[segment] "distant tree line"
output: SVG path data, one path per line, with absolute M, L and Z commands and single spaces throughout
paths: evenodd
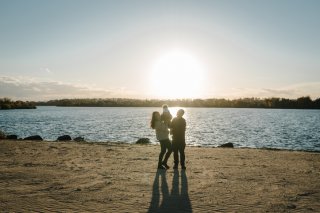
M 228 99 L 180 99 L 172 100 L 144 99 L 145 100 L 137 99 L 111 98 L 105 99 L 70 99 L 52 100 L 45 102 L 36 102 L 36 105 L 46 106 L 77 107 L 158 107 L 164 104 L 167 104 L 171 107 L 179 106 L 182 107 L 205 107 L 212 108 L 210 107 L 233 108 L 270 108 L 293 109 L 320 109 L 320 98 L 313 100 L 308 96 L 295 99 L 277 98 L 267 98 L 263 99 L 257 98 L 243 98 L 230 100 Z
M 9 109 L 36 109 L 36 105 L 35 102 L 31 102 L 25 101 L 27 102 L 21 101 L 12 101 L 11 99 L 7 98 L 0 98 L 0 110 Z

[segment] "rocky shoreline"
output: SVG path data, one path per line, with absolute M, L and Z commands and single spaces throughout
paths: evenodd
M 39 135 L 34 135 L 23 138 L 19 138 L 18 135 L 12 134 L 8 135 L 2 131 L 0 131 L 0 139 L 13 140 L 21 140 L 38 141 L 44 141 L 44 139 Z M 56 141 L 73 141 L 71 140 L 78 142 L 85 142 L 85 141 L 84 137 L 76 137 L 72 139 L 73 138 L 69 135 L 62 135 L 57 138 Z

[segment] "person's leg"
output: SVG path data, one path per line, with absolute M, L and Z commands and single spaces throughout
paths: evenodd
M 180 160 L 181 166 L 184 170 L 185 168 L 185 151 L 184 153 L 185 149 L 185 144 L 180 144 L 179 148 L 180 156 Z
M 167 167 L 167 162 L 172 152 L 172 147 L 171 143 L 169 139 L 168 138 L 165 142 L 165 146 L 167 150 L 165 157 L 162 163 Z
M 172 168 L 176 169 L 177 168 L 179 163 L 178 148 L 177 144 L 173 141 L 172 145 L 172 149 L 174 153 L 174 167 Z
M 158 168 L 162 167 L 162 160 L 164 155 L 166 151 L 165 141 L 164 143 L 164 141 L 160 141 L 161 150 L 159 155 Z

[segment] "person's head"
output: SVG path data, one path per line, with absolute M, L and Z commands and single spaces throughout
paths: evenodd
M 161 118 L 160 113 L 158 111 L 154 111 L 152 114 L 151 124 L 150 122 L 150 124 L 152 129 L 156 128 L 155 127 L 155 122 L 160 120 Z
M 162 108 L 165 110 L 168 110 L 168 106 L 169 105 L 165 104 L 163 106 L 162 104 Z
M 177 112 L 177 117 L 182 117 L 184 114 L 185 113 L 183 109 L 179 109 Z

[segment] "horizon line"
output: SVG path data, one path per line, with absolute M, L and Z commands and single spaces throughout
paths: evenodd
M 224 100 L 231 101 L 235 100 L 252 99 L 262 100 L 271 99 L 277 99 L 296 100 L 302 98 L 310 98 L 310 100 L 314 101 L 320 99 L 320 95 L 316 98 L 311 98 L 311 96 L 309 95 L 305 95 L 295 98 L 290 98 L 273 96 L 267 97 L 262 97 L 246 96 L 234 98 L 221 97 L 199 98 L 146 98 L 118 97 L 97 98 L 88 98 L 90 97 L 84 98 L 75 97 L 73 98 L 58 98 L 47 100 L 23 100 L 7 97 L 0 97 L 0 99 L 9 99 L 13 101 L 18 101 L 39 102 L 45 102 L 63 100 L 86 100 L 84 99 L 91 100 L 95 100 L 93 99 L 102 100 L 130 100 L 149 101 L 147 100 L 154 101 L 184 101 L 205 100 Z

